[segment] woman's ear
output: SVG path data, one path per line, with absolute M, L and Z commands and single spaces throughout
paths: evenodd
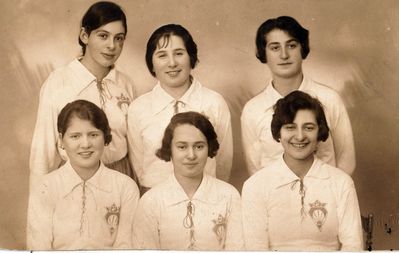
M 89 35 L 86 31 L 84 27 L 81 27 L 80 33 L 79 35 L 80 39 L 84 44 L 88 44 L 89 36 Z
M 62 135 L 63 134 L 59 133 L 57 142 L 59 147 L 59 148 L 64 149 L 65 149 L 64 145 L 63 144 Z

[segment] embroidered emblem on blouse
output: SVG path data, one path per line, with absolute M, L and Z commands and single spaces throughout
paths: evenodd
M 229 209 L 227 206 L 226 210 L 225 215 L 219 214 L 218 215 L 217 219 L 214 219 L 212 220 L 214 224 L 213 230 L 217 237 L 219 244 L 223 248 L 225 247 L 226 233 L 227 224 L 228 220 L 229 213 Z
M 109 228 L 111 237 L 117 228 L 119 223 L 120 211 L 120 207 L 117 207 L 114 202 L 110 207 L 106 207 L 107 211 L 105 218 Z
M 128 97 L 124 96 L 124 95 L 122 92 L 120 96 L 116 96 L 117 101 L 118 100 L 117 104 L 118 106 L 122 111 L 127 110 L 128 107 L 130 103 L 130 99 Z
M 188 249 L 194 249 L 195 245 L 195 241 L 194 226 L 193 217 L 195 213 L 195 207 L 194 205 L 190 200 L 187 205 L 187 212 L 185 217 L 183 220 L 183 226 L 188 229 L 190 229 L 190 243 L 188 247 Z
M 313 203 L 309 203 L 310 207 L 309 214 L 315 223 L 319 230 L 320 232 L 322 228 L 322 227 L 326 220 L 328 212 L 325 207 L 325 205 L 328 203 L 323 203 L 318 200 L 317 200 Z

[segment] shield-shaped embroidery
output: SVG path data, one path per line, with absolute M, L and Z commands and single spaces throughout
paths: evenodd
M 115 232 L 117 228 L 119 223 L 120 211 L 120 207 L 117 207 L 114 202 L 110 207 L 106 207 L 107 211 L 105 218 L 109 228 L 111 236 Z

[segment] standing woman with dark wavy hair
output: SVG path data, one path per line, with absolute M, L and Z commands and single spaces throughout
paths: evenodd
M 40 177 L 57 168 L 68 159 L 65 153 L 57 144 L 58 135 L 56 126 L 58 114 L 67 103 L 79 99 L 91 101 L 102 109 L 107 116 L 110 124 L 113 140 L 105 149 L 101 160 L 109 167 L 133 177 L 133 173 L 127 157 L 126 118 L 128 106 L 134 97 L 134 86 L 127 76 L 117 70 L 115 64 L 122 51 L 127 32 L 126 16 L 120 6 L 111 2 L 97 2 L 92 5 L 83 16 L 78 39 L 82 49 L 82 55 L 71 62 L 67 65 L 52 72 L 41 88 L 37 120 L 31 147 L 30 164 L 30 182 L 32 187 Z

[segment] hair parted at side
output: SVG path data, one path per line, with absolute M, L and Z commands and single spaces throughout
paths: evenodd
M 165 130 L 164 135 L 162 140 L 162 144 L 161 148 L 157 150 L 156 155 L 158 157 L 162 160 L 167 161 L 167 162 L 171 160 L 171 145 L 175 128 L 178 126 L 186 124 L 191 125 L 195 127 L 200 130 L 207 139 L 208 149 L 208 157 L 212 158 L 216 155 L 219 148 L 219 144 L 217 139 L 217 135 L 211 122 L 203 114 L 196 112 L 191 111 L 189 112 L 179 113 L 174 115 Z
M 70 124 L 71 119 L 74 117 L 84 120 L 90 121 L 92 125 L 103 132 L 105 145 L 107 145 L 111 142 L 112 138 L 111 131 L 107 117 L 103 110 L 93 103 L 85 100 L 76 100 L 69 103 L 63 108 L 58 116 L 57 125 L 57 129 L 63 138 Z
M 314 112 L 318 126 L 318 134 L 317 141 L 326 141 L 329 135 L 329 129 L 323 108 L 321 102 L 317 99 L 302 91 L 297 90 L 292 92 L 283 98 L 279 99 L 274 106 L 274 112 L 271 124 L 271 129 L 273 138 L 278 142 L 280 138 L 280 131 L 283 125 L 293 123 L 296 115 L 299 110 L 309 110 Z
M 81 22 L 81 28 L 84 28 L 86 33 L 89 35 L 94 30 L 102 26 L 115 21 L 121 21 L 123 26 L 125 30 L 125 34 L 127 34 L 127 20 L 126 16 L 124 12 L 120 6 L 112 2 L 106 1 L 101 1 L 93 4 L 89 8 L 84 15 Z M 83 55 L 85 55 L 86 50 L 86 46 L 83 42 L 79 35 L 78 40 L 82 48 Z
M 301 26 L 295 19 L 289 16 L 281 16 L 277 18 L 268 19 L 258 28 L 256 36 L 256 57 L 263 63 L 267 63 L 266 54 L 266 46 L 267 44 L 266 37 L 268 33 L 275 29 L 278 29 L 286 32 L 292 37 L 297 40 L 301 45 L 301 54 L 303 59 L 307 59 L 306 58 L 310 51 L 309 42 L 309 31 Z
M 182 26 L 178 24 L 169 24 L 162 26 L 155 30 L 150 37 L 147 43 L 146 54 L 145 56 L 146 64 L 152 76 L 157 77 L 153 69 L 153 65 L 152 58 L 154 53 L 158 46 L 161 48 L 168 46 L 170 38 L 173 35 L 180 37 L 183 41 L 188 54 L 190 58 L 190 65 L 193 70 L 198 62 L 199 62 L 197 54 L 198 50 L 197 51 L 197 46 L 188 30 Z M 163 44 L 159 44 L 161 39 L 163 39 Z

